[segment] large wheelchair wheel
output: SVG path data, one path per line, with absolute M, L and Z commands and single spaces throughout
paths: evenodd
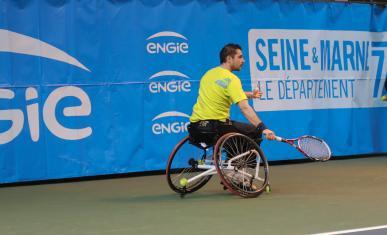
M 189 143 L 189 137 L 187 136 L 178 143 L 170 155 L 168 161 L 166 171 L 167 182 L 172 190 L 183 195 L 187 193 L 191 193 L 203 187 L 210 179 L 212 175 L 207 175 L 196 179 L 188 183 L 186 182 L 206 170 L 204 169 L 200 169 L 200 165 L 203 165 L 204 163 L 213 162 L 212 157 L 212 153 L 207 157 L 207 152 L 205 148 L 200 148 Z
M 259 195 L 268 187 L 268 176 L 269 170 L 267 161 L 262 151 L 256 142 L 250 138 L 242 134 L 236 133 L 229 133 L 222 136 L 216 143 L 214 151 L 214 163 L 220 178 L 224 186 L 231 192 L 240 196 L 247 198 L 257 197 Z

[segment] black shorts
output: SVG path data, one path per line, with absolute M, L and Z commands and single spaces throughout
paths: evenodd
M 262 136 L 255 126 L 250 124 L 241 122 L 228 120 L 224 122 L 216 120 L 203 120 L 195 123 L 190 123 L 188 130 L 190 135 L 190 139 L 194 142 L 198 143 L 203 142 L 209 145 L 213 145 L 219 137 L 227 133 L 234 132 L 243 134 L 251 138 L 260 144 Z

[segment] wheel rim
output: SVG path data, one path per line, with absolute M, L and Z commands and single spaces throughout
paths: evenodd
M 266 159 L 258 145 L 253 140 L 246 136 L 238 133 L 230 133 L 223 136 L 218 141 L 215 147 L 214 154 L 214 162 L 220 178 L 224 185 L 233 193 L 245 197 L 255 197 L 264 191 L 268 181 L 268 165 Z M 260 162 L 258 164 L 254 162 Z M 239 158 L 235 156 L 240 156 Z
M 189 143 L 189 139 L 190 138 L 186 137 L 178 143 L 172 152 L 168 160 L 166 175 L 167 177 L 167 181 L 171 189 L 179 193 L 190 193 L 195 191 L 202 187 L 207 183 L 211 176 L 205 176 L 191 182 L 186 185 L 182 185 L 181 182 L 185 180 L 189 180 L 204 171 L 197 167 L 204 162 L 201 161 L 205 160 L 204 150 L 197 147 Z

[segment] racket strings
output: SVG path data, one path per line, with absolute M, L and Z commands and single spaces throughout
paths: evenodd
M 317 139 L 310 137 L 304 137 L 306 138 L 301 138 L 298 142 L 299 146 L 305 153 L 307 155 L 310 157 L 320 160 L 326 160 L 330 158 L 331 152 L 329 148 L 326 143 L 318 139 Z

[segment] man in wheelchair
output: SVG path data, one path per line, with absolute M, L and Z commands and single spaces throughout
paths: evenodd
M 190 124 L 188 128 L 191 142 L 196 143 L 204 143 L 208 145 L 214 144 L 217 138 L 229 132 L 235 132 L 243 134 L 253 139 L 259 144 L 263 133 L 269 141 L 275 138 L 274 132 L 267 128 L 257 115 L 248 102 L 248 98 L 260 98 L 262 94 L 258 89 L 251 92 L 247 92 L 243 91 L 240 79 L 231 71 L 240 71 L 245 61 L 243 56 L 241 47 L 236 44 L 226 44 L 219 53 L 220 59 L 220 65 L 207 71 L 201 79 L 197 101 L 193 108 L 192 114 L 190 118 Z M 243 114 L 251 124 L 230 120 L 230 108 L 232 104 L 237 104 Z
M 205 73 L 200 82 L 199 93 L 196 104 L 194 105 L 188 128 L 189 136 L 184 138 L 175 146 L 168 159 L 166 173 L 168 183 L 171 189 L 183 196 L 188 193 L 195 192 L 204 186 L 214 174 L 218 175 L 224 188 L 235 194 L 247 198 L 256 197 L 265 190 L 269 189 L 268 178 L 268 164 L 265 156 L 259 146 L 263 133 L 269 141 L 275 139 L 275 134 L 264 125 L 248 102 L 247 98 L 260 98 L 262 93 L 258 90 L 244 93 L 240 79 L 232 71 L 240 70 L 244 63 L 241 47 L 236 44 L 228 44 L 220 51 L 220 66 L 211 69 Z M 230 120 L 230 108 L 232 104 L 237 104 L 246 118 L 250 123 L 239 122 Z

